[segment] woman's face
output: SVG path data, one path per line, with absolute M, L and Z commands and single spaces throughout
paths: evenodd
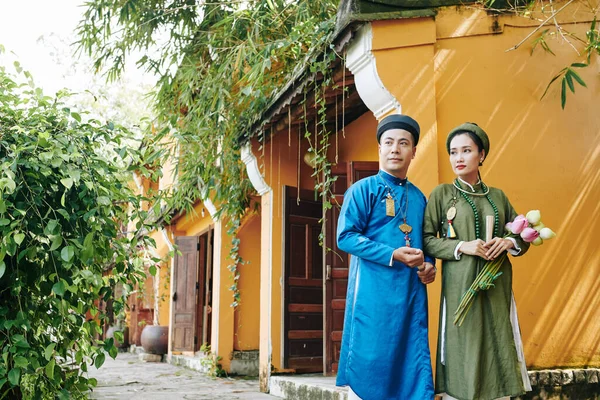
M 450 143 L 450 153 L 449 157 L 452 168 L 457 177 L 471 184 L 477 183 L 479 164 L 484 159 L 485 155 L 483 150 L 480 151 L 477 145 L 468 134 L 464 133 L 453 137 Z

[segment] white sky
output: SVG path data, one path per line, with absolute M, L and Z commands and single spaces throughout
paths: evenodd
M 79 71 L 75 74 L 66 72 L 64 65 L 57 65 L 50 54 L 50 50 L 37 41 L 42 36 L 49 37 L 55 34 L 69 43 L 77 37 L 73 33 L 78 24 L 85 9 L 81 6 L 85 0 L 0 0 L 0 42 L 5 48 L 6 52 L 0 56 L 0 64 L 11 65 L 16 58 L 24 69 L 31 72 L 37 85 L 43 88 L 46 95 L 52 95 L 61 88 L 66 87 L 76 92 L 85 89 L 91 73 L 87 71 Z M 130 67 L 126 79 L 141 82 L 147 82 L 153 79 Z M 12 73 L 14 68 L 8 68 Z

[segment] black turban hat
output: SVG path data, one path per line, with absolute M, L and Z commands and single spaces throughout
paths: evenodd
M 420 128 L 418 123 L 412 118 L 406 115 L 397 114 L 393 114 L 386 117 L 380 121 L 377 127 L 377 140 L 380 144 L 380 139 L 383 133 L 388 130 L 395 129 L 400 129 L 405 130 L 411 133 L 413 137 L 414 144 L 412 145 L 416 146 L 418 142 L 420 133 Z

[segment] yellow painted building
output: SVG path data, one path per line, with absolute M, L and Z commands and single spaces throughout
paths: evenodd
M 515 261 L 514 289 L 519 311 L 528 368 L 600 367 L 600 345 L 596 333 L 600 329 L 599 254 L 592 232 L 600 231 L 600 217 L 598 213 L 600 157 L 600 115 L 596 110 L 600 92 L 597 54 L 592 55 L 591 66 L 579 71 L 588 88 L 576 87 L 577 95 L 569 95 L 564 111 L 560 105 L 560 85 L 552 86 L 544 98 L 540 99 L 549 81 L 562 67 L 581 60 L 569 45 L 555 41 L 549 43 L 555 55 L 538 50 L 531 54 L 531 41 L 507 52 L 536 28 L 545 15 L 538 13 L 529 18 L 494 14 L 476 6 L 439 7 L 434 13 L 424 9 L 422 13 L 373 15 L 372 21 L 358 24 L 350 39 L 342 29 L 335 45 L 346 48 L 345 71 L 341 73 L 343 66 L 333 65 L 336 85 L 348 87 L 345 108 L 341 94 L 332 87 L 326 98 L 333 120 L 345 109 L 348 123 L 340 123 L 331 138 L 328 159 L 350 173 L 347 164 L 378 160 L 375 132 L 377 120 L 390 112 L 401 112 L 413 116 L 421 123 L 422 137 L 408 177 L 427 194 L 437 185 L 454 179 L 445 148 L 446 132 L 465 121 L 475 121 L 491 135 L 491 153 L 482 171 L 484 181 L 505 191 L 519 212 L 540 208 L 545 224 L 554 228 L 559 237 Z M 265 166 L 263 171 L 254 169 L 257 190 L 262 191 L 261 318 L 260 348 L 262 385 L 265 390 L 272 365 L 276 371 L 313 370 L 295 358 L 293 340 L 303 340 L 307 349 L 319 338 L 324 350 L 311 355 L 324 363 L 321 370 L 336 371 L 327 361 L 328 318 L 335 318 L 335 309 L 323 318 L 322 336 L 305 324 L 304 334 L 289 327 L 303 309 L 305 319 L 318 310 L 308 302 L 299 305 L 288 299 L 294 289 L 289 240 L 290 219 L 286 206 L 292 199 L 286 195 L 286 187 L 313 190 L 315 181 L 308 163 L 310 156 L 306 128 L 314 135 L 314 120 L 298 111 L 298 96 L 290 89 L 264 114 L 273 115 L 263 128 L 271 136 L 264 147 L 252 143 L 253 155 Z M 563 28 L 584 36 L 594 15 L 582 3 L 555 3 L 556 9 L 565 5 L 565 12 L 556 16 Z M 440 290 L 440 281 L 430 286 L 430 342 L 435 356 Z M 327 262 L 321 263 L 323 284 L 327 286 Z M 328 307 L 325 292 L 319 300 L 326 315 Z M 310 223 L 305 223 L 306 238 L 310 238 Z M 293 90 L 303 82 L 299 78 Z M 307 246 L 306 259 L 311 254 Z
M 483 181 L 506 192 L 517 211 L 541 210 L 544 223 L 556 231 L 558 238 L 514 261 L 514 286 L 528 368 L 600 367 L 600 255 L 595 234 L 600 231 L 600 113 L 596 112 L 600 93 L 598 56 L 593 54 L 589 68 L 578 70 L 588 88 L 576 87 L 576 95 L 569 95 L 564 111 L 560 105 L 560 85 L 552 85 L 544 99 L 540 99 L 549 81 L 563 67 L 581 60 L 569 45 L 558 40 L 547 40 L 555 55 L 537 49 L 531 54 L 531 40 L 508 52 L 550 15 L 535 11 L 530 18 L 489 12 L 476 5 L 396 10 L 391 4 L 385 13 L 340 12 L 335 46 L 346 55 L 330 65 L 335 83 L 326 91 L 329 137 L 328 159 L 333 162 L 334 192 L 338 201 L 351 182 L 377 170 L 378 153 L 375 132 L 378 118 L 397 111 L 413 116 L 421 125 L 421 139 L 408 176 L 427 196 L 435 186 L 453 179 L 445 147 L 446 132 L 465 121 L 477 122 L 491 137 L 491 152 L 482 170 Z M 161 322 L 171 325 L 171 354 L 188 351 L 172 348 L 197 338 L 193 351 L 205 340 L 222 359 L 223 368 L 230 371 L 232 354 L 237 351 L 258 350 L 262 390 L 267 390 L 272 371 L 288 372 L 319 371 L 335 374 L 343 302 L 345 257 L 324 253 L 319 243 L 323 207 L 315 193 L 310 146 L 323 146 L 315 136 L 314 105 L 308 71 L 266 110 L 263 128 L 268 137 L 263 146 L 255 138 L 242 149 L 242 158 L 255 189 L 261 212 L 247 214 L 238 232 L 241 257 L 248 262 L 240 266 L 241 305 L 232 309 L 231 274 L 227 268 L 231 243 L 226 222 L 215 217 L 215 208 L 208 200 L 197 205 L 196 212 L 178 217 L 165 234 L 157 233 L 162 254 L 169 248 L 166 239 L 178 244 L 178 238 L 196 237 L 206 253 L 200 281 L 202 297 L 196 305 L 194 321 L 186 329 L 184 312 L 179 307 L 188 280 L 176 275 L 178 256 L 169 262 L 168 301 L 161 310 Z M 566 6 L 555 18 L 566 29 L 584 37 L 593 15 L 583 2 L 554 2 L 554 9 Z M 435 358 L 440 289 L 440 281 L 429 286 L 430 344 Z M 334 248 L 335 211 L 326 215 L 325 245 Z M 308 92 L 306 107 L 298 101 Z

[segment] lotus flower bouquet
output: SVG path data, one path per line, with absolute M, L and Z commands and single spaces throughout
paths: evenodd
M 460 303 L 454 315 L 454 324 L 460 326 L 463 322 L 471 307 L 478 292 L 483 290 L 487 290 L 495 286 L 493 282 L 502 274 L 499 270 L 507 257 L 507 252 L 503 252 L 500 256 L 493 260 L 487 261 L 468 290 L 463 295 Z M 525 215 L 519 215 L 511 222 L 507 223 L 505 228 L 507 232 L 503 238 L 520 236 L 524 241 L 536 246 L 540 245 L 546 240 L 553 239 L 556 235 L 551 229 L 546 227 L 541 221 L 541 214 L 539 210 L 531 210 Z

